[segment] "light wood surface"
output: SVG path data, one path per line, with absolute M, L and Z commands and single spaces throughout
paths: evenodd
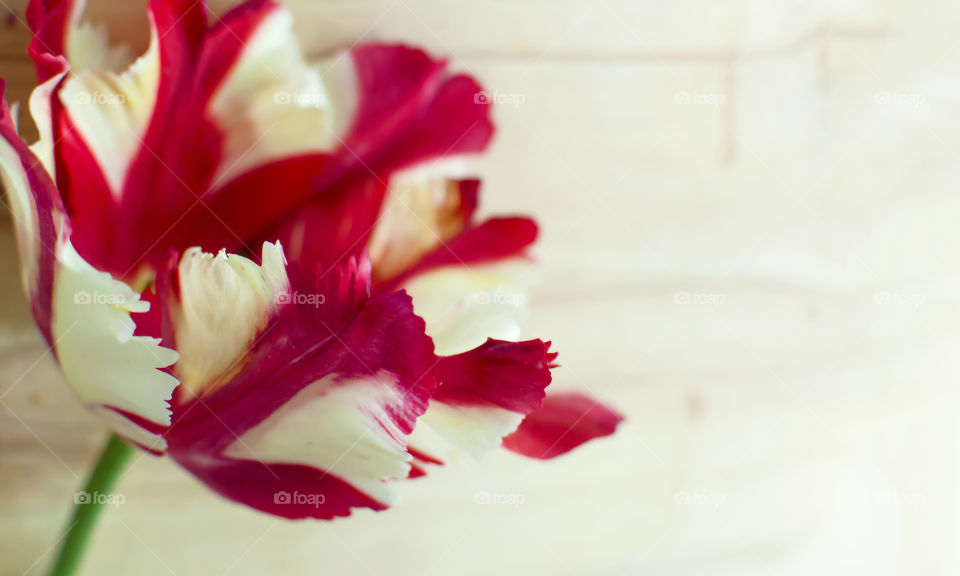
M 535 294 L 527 335 L 552 339 L 562 356 L 555 387 L 588 389 L 628 417 L 619 434 L 547 464 L 500 453 L 470 468 L 450 468 L 403 487 L 404 503 L 391 511 L 327 523 L 281 522 L 220 500 L 168 461 L 144 456 L 123 477 L 124 505 L 106 515 L 83 574 L 574 575 L 956 575 L 957 414 L 960 332 L 957 216 L 960 212 L 960 78 L 955 3 L 866 0 L 748 1 L 538 0 L 447 2 L 439 0 L 291 1 L 303 44 L 312 52 L 365 39 L 402 40 L 424 45 L 481 78 L 491 91 L 523 95 L 523 105 L 498 107 L 499 134 L 484 167 L 485 212 L 533 212 L 542 223 L 542 282 Z M 0 575 L 41 574 L 79 482 L 105 433 L 68 390 L 31 322 L 20 288 L 10 224 L 3 222 L 0 239 Z M 33 82 L 22 24 L 0 28 L 0 76 L 8 79 L 12 99 L 24 100 Z M 109 15 L 116 37 L 133 38 L 146 29 L 137 1 L 94 10 Z M 474 495 L 485 491 L 524 497 L 518 507 L 476 505 Z M 21 16 L 23 0 L 2 0 Z

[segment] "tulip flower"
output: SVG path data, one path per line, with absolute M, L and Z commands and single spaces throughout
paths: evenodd
M 276 3 L 253 0 L 216 19 L 194 0 L 151 0 L 151 42 L 136 60 L 83 19 L 81 1 L 32 1 L 28 16 L 34 37 L 29 48 L 40 81 L 28 104 L 41 138 L 29 147 L 18 137 L 14 115 L 5 103 L 0 111 L 0 169 L 16 224 L 24 285 L 39 328 L 78 397 L 124 440 L 156 455 L 166 454 L 223 497 L 286 518 L 333 518 L 357 508 L 385 509 L 396 501 L 396 484 L 445 463 L 480 456 L 501 446 L 528 456 L 547 459 L 614 430 L 621 417 L 584 395 L 544 396 L 557 358 L 548 341 L 519 341 L 533 262 L 529 250 L 538 232 L 533 220 L 517 216 L 478 220 L 479 181 L 467 177 L 463 161 L 486 150 L 493 132 L 489 105 L 476 99 L 481 85 L 415 47 L 363 44 L 316 60 L 305 58 L 292 31 L 292 15 Z

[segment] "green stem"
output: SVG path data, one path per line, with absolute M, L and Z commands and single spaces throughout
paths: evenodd
M 134 452 L 133 448 L 116 435 L 111 435 L 87 481 L 83 491 L 75 494 L 73 515 L 66 529 L 57 559 L 49 572 L 49 576 L 71 576 L 77 572 L 99 516 L 105 505 L 117 502 L 117 498 L 111 491 Z

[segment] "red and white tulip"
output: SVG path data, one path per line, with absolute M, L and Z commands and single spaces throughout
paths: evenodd
M 331 518 L 361 506 L 381 510 L 394 502 L 392 484 L 461 456 L 478 457 L 500 445 L 529 456 L 549 458 L 615 429 L 620 416 L 582 395 L 543 397 L 556 356 L 543 340 L 518 341 L 538 226 L 527 217 L 476 219 L 479 183 L 453 167 L 486 149 L 493 132 L 488 106 L 476 103 L 479 83 L 413 47 L 380 44 L 362 45 L 312 61 L 299 50 L 289 12 L 271 1 L 248 1 L 211 24 L 205 6 L 192 0 L 151 0 L 149 7 L 152 37 L 148 51 L 135 60 L 83 20 L 80 0 L 32 1 L 28 17 L 35 36 L 30 48 L 40 83 L 29 102 L 41 139 L 29 147 L 19 138 L 11 110 L 0 109 L 0 169 L 16 222 L 25 287 L 39 327 L 78 396 L 118 434 L 149 451 L 169 456 L 225 497 L 279 516 Z M 290 502 L 277 495 L 294 493 L 323 495 L 307 502 Z

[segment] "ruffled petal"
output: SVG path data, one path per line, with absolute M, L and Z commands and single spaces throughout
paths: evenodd
M 134 335 L 136 327 L 132 314 L 145 312 L 150 308 L 128 285 L 92 267 L 77 254 L 69 240 L 64 240 L 57 246 L 58 257 L 54 286 L 52 333 L 56 355 L 67 380 L 85 403 L 107 417 L 115 431 L 146 448 L 161 453 L 166 445 L 159 433 L 171 422 L 169 402 L 178 380 L 161 369 L 173 364 L 178 358 L 177 352 L 161 346 L 158 338 Z
M 547 395 L 541 408 L 529 415 L 515 432 L 505 438 L 503 444 L 507 449 L 532 458 L 543 459 L 550 459 L 566 453 L 591 440 L 613 434 L 623 417 L 598 401 L 580 393 L 560 393 Z
M 159 432 L 170 423 L 169 400 L 178 380 L 160 370 L 177 361 L 177 352 L 161 347 L 158 339 L 134 335 L 136 326 L 131 314 L 145 312 L 149 307 L 129 286 L 92 267 L 78 255 L 70 241 L 70 224 L 53 183 L 43 164 L 16 135 L 9 109 L 4 102 L 0 109 L 0 170 L 10 201 L 16 227 L 25 287 L 38 325 L 54 352 L 67 379 L 83 401 L 96 411 L 104 413 L 113 428 L 127 438 L 152 450 L 162 451 L 165 446 Z
M 282 516 L 326 518 L 346 514 L 354 507 L 381 509 L 394 502 L 388 480 L 406 477 L 410 468 L 406 440 L 436 387 L 432 342 L 425 336 L 423 321 L 413 314 L 410 298 L 401 292 L 368 299 L 370 264 L 352 260 L 317 277 L 287 265 L 288 290 L 279 292 L 264 324 L 264 306 L 238 306 L 233 312 L 253 318 L 239 323 L 257 333 L 241 357 L 201 396 L 179 395 L 173 427 L 167 435 L 172 457 L 218 492 L 241 503 Z M 223 331 L 225 319 L 218 315 L 178 315 L 171 306 L 170 338 L 187 358 L 193 353 L 185 350 L 182 334 Z M 206 298 L 230 300 L 241 294 L 260 291 L 263 279 L 256 274 L 240 274 L 220 283 L 204 280 Z M 188 276 L 209 273 L 180 264 L 178 277 L 163 280 L 170 299 L 185 300 L 184 287 L 195 284 Z M 308 503 L 274 501 L 278 492 L 313 494 Z M 265 481 L 253 485 L 251 476 Z
M 421 462 L 443 463 L 462 454 L 477 459 L 500 446 L 502 438 L 514 431 L 526 415 L 540 408 L 546 387 L 551 383 L 550 370 L 557 355 L 549 351 L 550 344 L 542 341 L 510 342 L 489 339 L 481 346 L 464 354 L 440 358 L 437 371 L 439 383 L 426 413 L 419 421 L 409 443 L 413 452 Z
M 182 353 L 174 371 L 184 385 L 182 392 L 196 395 L 210 393 L 218 385 L 229 379 L 229 372 L 239 370 L 250 346 L 263 330 L 289 288 L 282 249 L 279 244 L 264 244 L 261 266 L 239 255 L 227 255 L 224 250 L 215 256 L 196 248 L 188 250 L 181 259 L 175 279 L 178 289 L 178 298 L 168 301 L 178 349 Z

